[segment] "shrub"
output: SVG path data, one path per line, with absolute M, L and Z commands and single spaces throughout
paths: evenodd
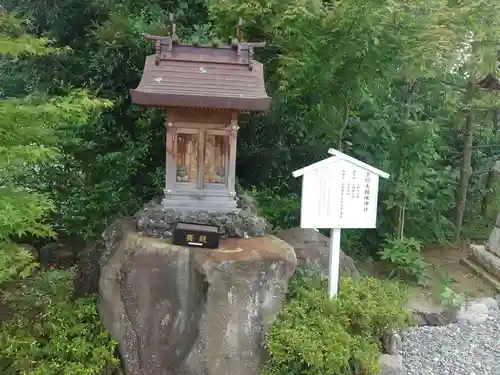
M 4 298 L 12 310 L 10 319 L 0 322 L 0 373 L 4 375 L 90 375 L 111 374 L 118 366 L 113 354 L 116 345 L 100 323 L 95 298 L 81 298 L 72 300 L 72 273 L 65 270 L 50 270 L 39 274 L 15 285 L 11 285 L 8 291 L 4 290 Z
M 333 375 L 370 374 L 377 373 L 382 335 L 389 329 L 401 330 L 410 323 L 410 314 L 403 306 L 407 298 L 406 290 L 398 284 L 367 277 L 358 280 L 342 279 L 340 283 L 340 291 L 337 298 L 331 300 L 327 294 L 327 281 L 307 270 L 298 270 L 290 285 L 290 290 L 283 308 L 267 337 L 267 348 L 270 355 L 264 366 L 263 375 Z
M 293 194 L 284 197 L 279 195 L 279 193 L 270 189 L 264 188 L 260 190 L 254 187 L 250 192 L 251 197 L 257 201 L 260 214 L 265 217 L 269 224 L 277 231 L 280 229 L 286 229 L 297 226 L 299 223 L 300 211 L 300 199 L 297 195 Z
M 422 285 L 426 283 L 427 277 L 427 269 L 428 265 L 425 261 L 421 253 L 422 243 L 411 237 L 409 238 L 397 239 L 391 238 L 387 239 L 379 253 L 381 259 L 387 261 L 390 268 L 390 277 L 396 277 L 406 279 L 410 281 L 414 281 L 418 284 Z

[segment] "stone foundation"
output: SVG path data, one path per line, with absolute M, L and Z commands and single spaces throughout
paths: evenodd
M 167 209 L 162 205 L 159 199 L 155 199 L 150 202 L 135 215 L 137 222 L 137 229 L 145 235 L 151 237 L 167 239 L 172 238 L 172 231 L 177 222 L 186 222 L 219 226 L 221 238 L 245 238 L 260 237 L 265 235 L 267 226 L 264 218 L 257 215 L 254 208 L 240 197 L 239 202 L 240 208 L 238 212 L 231 213 L 221 212 L 220 213 L 203 211 L 197 212 L 179 212 Z

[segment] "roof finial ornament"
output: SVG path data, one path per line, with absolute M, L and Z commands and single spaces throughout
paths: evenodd
M 238 21 L 237 30 L 237 38 L 238 42 L 242 42 L 243 38 L 243 21 L 241 17 L 240 17 Z
M 169 14 L 167 22 L 168 27 L 167 28 L 167 35 L 172 38 L 172 42 L 176 42 L 177 37 L 176 32 L 176 28 L 175 17 L 173 13 L 169 13 Z
M 237 52 L 238 56 L 241 56 L 241 47 L 243 36 L 243 21 L 241 17 L 240 16 L 238 21 L 237 28 Z
M 173 44 L 178 42 L 178 38 L 176 34 L 176 27 L 174 14 L 170 12 L 166 20 L 167 26 L 167 36 L 161 36 L 145 35 L 144 38 L 146 40 L 150 40 L 155 41 L 155 49 L 156 51 L 155 64 L 159 65 L 160 61 L 171 53 Z M 165 52 L 164 47 L 167 47 Z
M 243 42 L 243 21 L 241 16 L 238 21 L 237 30 L 237 56 L 241 56 L 242 51 L 247 51 L 247 58 L 249 70 L 253 70 L 253 65 L 252 61 L 254 53 L 254 47 L 263 47 L 267 44 L 265 42 L 257 43 Z

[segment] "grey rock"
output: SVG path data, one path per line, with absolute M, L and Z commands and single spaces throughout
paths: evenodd
M 97 294 L 100 276 L 100 260 L 105 251 L 104 243 L 98 242 L 83 251 L 79 256 L 78 262 L 75 275 L 73 279 L 73 295 L 77 298 L 87 295 Z
M 389 332 L 384 335 L 383 340 L 383 346 L 386 354 L 395 355 L 401 354 L 402 348 L 402 341 L 401 337 L 398 333 L 394 332 Z
M 430 312 L 412 311 L 412 315 L 413 319 L 417 325 L 421 327 L 428 326 L 442 326 L 451 323 L 453 318 L 449 317 L 447 313 L 443 315 L 441 314 Z
M 380 356 L 380 375 L 405 375 L 405 371 L 403 363 L 403 359 L 402 355 L 396 355 L 384 354 Z
M 235 189 L 237 194 L 236 199 L 238 203 L 238 207 L 243 210 L 251 213 L 256 214 L 258 213 L 257 204 L 256 200 L 252 197 L 237 184 Z
M 172 228 L 172 224 L 167 223 L 163 221 L 158 221 L 160 222 L 155 222 L 151 223 L 151 226 L 154 230 L 162 232 L 160 231 L 164 231 L 163 232 L 170 230 Z
M 223 250 L 208 250 L 175 246 L 164 240 L 141 236 L 136 229 L 137 222 L 133 219 L 124 219 L 116 222 L 104 232 L 106 250 L 101 259 L 101 275 L 99 285 L 100 300 L 98 308 L 103 324 L 117 342 L 123 359 L 126 375 L 148 375 L 171 374 L 194 375 L 258 375 L 265 356 L 263 344 L 267 332 L 281 308 L 281 304 L 290 278 L 294 272 L 297 261 L 292 247 L 274 236 L 266 236 L 249 239 L 227 239 Z
M 490 234 L 489 238 L 486 244 L 485 245 L 486 250 L 487 250 L 498 256 L 500 256 L 500 211 L 497 216 L 495 225 L 492 230 Z
M 80 248 L 81 244 L 68 244 L 61 242 L 52 242 L 45 245 L 40 248 L 39 253 L 40 264 L 45 267 L 46 267 L 52 264 L 59 265 L 65 264 L 66 265 L 71 265 L 75 263 L 78 259 L 78 252 L 84 249 Z
M 442 315 L 437 313 L 426 313 L 425 316 L 426 321 L 428 326 L 441 326 L 445 325 L 449 323 L 448 319 Z
M 329 263 L 329 258 L 328 237 L 312 229 L 305 229 L 298 227 L 289 229 L 279 232 L 278 237 L 292 246 L 295 250 L 299 264 L 310 268 L 319 270 L 324 275 L 328 275 Z M 357 278 L 361 277 L 352 258 L 348 256 L 341 250 L 340 253 L 340 260 L 341 276 L 346 277 Z
M 478 298 L 473 301 L 476 304 L 485 304 L 490 312 L 495 311 L 499 311 L 499 305 L 495 298 L 491 297 L 484 297 L 482 298 Z
M 489 309 L 485 304 L 472 302 L 473 303 L 468 303 L 461 307 L 457 314 L 457 323 L 463 323 L 480 324 L 485 322 L 489 315 Z

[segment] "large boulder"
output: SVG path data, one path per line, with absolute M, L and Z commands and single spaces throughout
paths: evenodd
M 101 275 L 99 284 L 100 300 L 98 308 L 103 324 L 118 342 L 127 375 L 259 375 L 265 352 L 262 344 L 266 333 L 281 307 L 281 303 L 297 263 L 293 247 L 272 235 L 247 239 L 238 238 L 222 240 L 220 248 L 213 250 L 175 246 L 163 239 L 142 236 L 136 229 L 136 220 L 124 219 L 114 223 L 104 233 L 106 251 L 101 260 Z
M 97 242 L 80 253 L 78 257 L 78 264 L 73 281 L 74 298 L 78 298 L 87 295 L 97 294 L 99 290 L 98 287 L 100 276 L 100 266 L 99 262 L 105 251 L 104 243 Z
M 324 275 L 328 275 L 329 263 L 329 248 L 328 246 L 329 238 L 313 229 L 305 229 L 298 227 L 288 229 L 279 233 L 278 237 L 289 244 L 294 248 L 299 264 L 306 267 L 318 270 Z M 340 254 L 340 259 L 341 277 L 359 278 L 360 276 L 353 259 L 346 255 L 341 249 Z

